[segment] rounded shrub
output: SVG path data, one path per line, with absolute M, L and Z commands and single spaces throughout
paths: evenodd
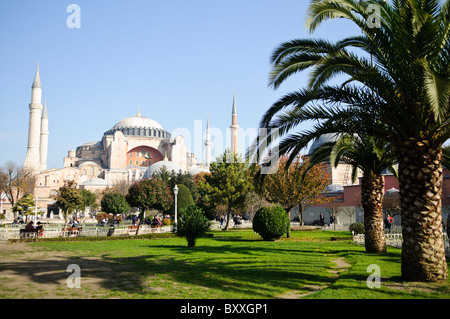
M 203 211 L 194 204 L 182 209 L 180 213 L 181 217 L 179 221 L 178 225 L 176 225 L 177 229 L 177 235 L 180 236 L 185 237 L 188 243 L 188 248 L 193 248 L 196 243 L 196 239 L 204 235 L 211 228 L 211 223 L 205 215 Z
M 363 223 L 353 223 L 349 226 L 349 230 L 355 234 L 364 234 L 365 230 L 365 227 Z
M 280 238 L 286 233 L 289 226 L 289 220 L 288 215 L 284 209 L 279 206 L 274 206 L 272 207 L 262 207 L 258 209 L 254 216 L 253 221 L 253 230 L 261 236 L 263 240 L 270 241 L 276 240 Z

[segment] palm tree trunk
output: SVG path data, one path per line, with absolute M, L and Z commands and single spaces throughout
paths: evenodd
M 381 176 L 372 172 L 364 172 L 361 182 L 361 187 L 362 205 L 364 213 L 365 241 L 365 248 L 368 253 L 382 253 L 386 252 L 386 243 L 383 224 L 383 208 L 382 204 L 384 183 Z
M 403 237 L 401 270 L 403 279 L 409 281 L 424 281 L 441 282 L 447 280 L 448 273 L 444 247 L 442 223 L 441 203 L 443 179 L 442 158 L 442 152 L 441 147 L 432 149 L 427 141 L 412 140 L 404 142 L 398 149 L 399 175 L 401 203 L 402 233 Z

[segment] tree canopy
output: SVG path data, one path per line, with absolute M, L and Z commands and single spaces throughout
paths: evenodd
M 214 206 L 223 205 L 227 206 L 227 219 L 225 229 L 228 229 L 232 210 L 239 210 L 245 208 L 245 201 L 247 194 L 252 188 L 252 179 L 247 164 L 243 162 L 238 156 L 227 149 L 222 155 L 217 157 L 210 165 L 210 170 L 211 174 L 205 174 L 202 179 L 198 179 L 198 185 L 201 191 L 203 191 L 209 203 Z

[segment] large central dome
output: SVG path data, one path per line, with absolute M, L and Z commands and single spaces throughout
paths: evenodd
M 154 128 L 162 130 L 163 128 L 159 123 L 152 119 L 145 117 L 141 116 L 138 112 L 138 116 L 128 117 L 124 119 L 123 119 L 115 124 L 113 128 L 135 127 L 152 128 Z
M 168 132 L 164 130 L 162 126 L 156 121 L 150 118 L 142 116 L 139 111 L 136 116 L 128 117 L 116 123 L 113 128 L 104 133 L 107 135 L 113 135 L 116 131 L 120 131 L 126 136 L 138 136 L 149 137 L 166 138 L 170 138 L 171 136 Z

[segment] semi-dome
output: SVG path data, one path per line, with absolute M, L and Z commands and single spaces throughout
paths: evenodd
M 106 180 L 99 178 L 93 178 L 91 179 L 86 181 L 81 184 L 81 185 L 86 186 L 108 186 L 108 184 Z
M 167 160 L 163 160 L 155 163 L 148 168 L 145 172 L 142 178 L 145 179 L 150 179 L 153 175 L 155 172 L 159 172 L 160 171 L 164 168 L 166 170 L 170 173 L 173 171 L 178 174 L 180 170 L 184 173 L 185 173 L 185 169 L 184 169 L 179 165 L 173 162 Z
M 388 198 L 389 196 L 391 197 L 400 195 L 399 194 L 399 190 L 393 187 L 388 190 L 386 190 L 385 194 Z
M 330 134 L 324 134 L 319 137 L 320 138 L 315 139 L 310 148 L 309 147 L 308 155 L 311 155 L 313 152 L 315 150 L 326 143 L 335 142 L 337 141 L 340 135 L 341 134 L 332 133 L 328 133 Z
M 201 173 L 210 173 L 210 170 L 208 168 L 201 166 L 193 166 L 187 171 L 193 176 L 194 176 Z
M 120 131 L 126 136 L 154 137 L 161 138 L 170 138 L 171 134 L 164 130 L 162 126 L 156 121 L 150 118 L 142 116 L 139 111 L 138 114 L 135 116 L 125 118 L 118 122 L 109 130 L 104 135 L 113 135 L 116 131 Z
M 326 191 L 329 193 L 343 193 L 344 191 L 344 187 L 342 185 L 336 184 L 331 184 L 326 187 Z

